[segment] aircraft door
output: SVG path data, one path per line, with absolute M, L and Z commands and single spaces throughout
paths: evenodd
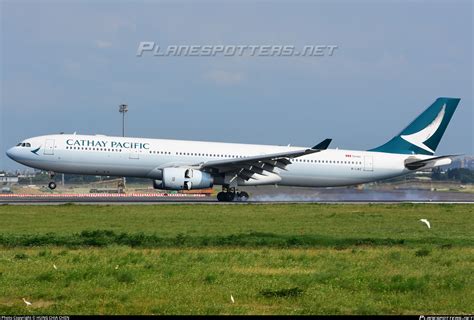
M 364 156 L 364 171 L 373 171 L 373 156 Z
M 44 151 L 44 155 L 54 155 L 54 150 L 55 140 L 53 139 L 46 139 L 45 144 Z
M 139 150 L 137 149 L 133 149 L 130 151 L 129 158 L 130 159 L 139 159 Z

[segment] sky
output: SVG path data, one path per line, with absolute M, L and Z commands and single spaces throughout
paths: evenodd
M 471 1 L 280 1 L 276 2 L 232 1 L 24 1 L 2 0 L 0 4 L 1 20 L 0 170 L 24 168 L 6 157 L 5 150 L 27 137 L 64 132 L 68 133 L 121 135 L 121 118 L 117 106 L 127 103 L 130 109 L 126 117 L 126 136 L 283 145 L 311 146 L 326 138 L 334 138 L 331 147 L 366 150 L 382 144 L 398 133 L 439 96 L 460 97 L 461 102 L 437 150 L 437 154 L 474 154 L 474 142 L 472 22 L 473 9 Z M 162 47 L 170 45 L 292 45 L 299 48 L 308 45 L 338 45 L 332 56 L 266 57 L 249 56 L 177 57 L 157 57 L 147 53 L 138 58 L 136 52 L 140 41 L 153 41 Z

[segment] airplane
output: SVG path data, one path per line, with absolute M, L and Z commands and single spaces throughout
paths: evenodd
M 332 139 L 326 139 L 312 147 L 302 147 L 244 144 L 197 141 L 151 139 L 97 135 L 57 134 L 34 137 L 24 140 L 8 150 L 6 155 L 15 161 L 30 167 L 50 171 L 52 180 L 55 173 L 117 176 L 147 178 L 151 180 L 155 189 L 174 190 L 202 189 L 221 184 L 223 190 L 216 195 L 219 201 L 247 200 L 250 196 L 244 191 L 239 191 L 238 187 L 266 185 L 275 185 L 305 187 L 331 187 L 355 185 L 401 176 L 412 172 L 450 164 L 455 155 L 434 156 L 435 151 L 460 101 L 459 98 L 440 97 L 397 135 L 381 146 L 365 151 L 334 149 L 327 149 Z M 55 189 L 56 185 L 53 179 L 48 185 L 50 189 Z

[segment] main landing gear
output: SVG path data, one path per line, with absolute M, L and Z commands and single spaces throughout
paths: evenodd
M 57 186 L 55 182 L 53 181 L 49 182 L 48 184 L 48 188 L 52 190 L 54 190 Z M 52 181 L 54 178 L 55 174 L 54 172 L 49 172 L 49 177 Z
M 217 200 L 221 202 L 243 201 L 245 201 L 249 199 L 249 195 L 247 192 L 243 191 L 239 191 L 232 187 L 233 188 L 227 187 L 223 187 L 223 191 L 218 193 L 217 196 Z

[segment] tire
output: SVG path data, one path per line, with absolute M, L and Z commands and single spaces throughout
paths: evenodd
M 57 186 L 55 182 L 50 182 L 48 185 L 49 189 L 54 190 Z
M 235 193 L 231 192 L 227 192 L 226 195 L 226 201 L 230 202 L 234 201 L 235 197 Z
M 217 195 L 217 200 L 221 202 L 230 202 L 234 201 L 236 194 L 232 192 L 219 192 Z
M 226 197 L 224 192 L 219 192 L 217 195 L 217 200 L 221 202 L 226 201 Z
M 243 191 L 241 191 L 239 195 L 240 200 L 245 201 L 249 199 L 249 194 L 247 192 Z

